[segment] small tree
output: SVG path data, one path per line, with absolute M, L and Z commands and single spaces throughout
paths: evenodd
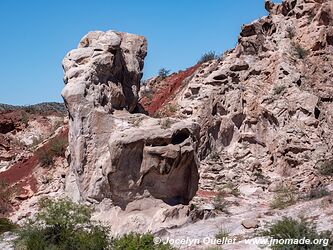
M 332 232 L 328 231 L 323 232 L 319 233 L 317 232 L 314 224 L 306 221 L 305 218 L 295 219 L 288 217 L 283 217 L 282 219 L 273 223 L 268 225 L 266 230 L 262 231 L 262 235 L 271 237 L 275 240 L 284 239 L 300 239 L 304 238 L 308 239 L 312 242 L 316 239 L 323 239 L 328 241 L 326 246 L 322 245 L 312 245 L 310 244 L 306 245 L 302 244 L 296 245 L 280 244 L 276 244 L 272 246 L 271 245 L 272 249 L 282 249 L 280 250 L 289 249 L 301 250 L 306 249 L 332 249 L 333 243 L 331 239 L 332 235 Z
M 54 138 L 51 142 L 50 149 L 52 152 L 54 156 L 60 157 L 64 157 L 65 155 L 66 150 L 68 143 L 67 139 L 61 138 Z
M 64 249 L 79 250 L 83 249 L 88 250 L 100 250 L 109 249 L 110 243 L 107 233 L 106 228 L 95 225 L 90 221 L 92 211 L 86 206 L 75 203 L 66 199 L 64 199 L 57 201 L 52 201 L 48 199 L 45 199 L 40 202 L 40 210 L 34 219 L 25 224 L 19 232 L 19 236 L 15 246 L 19 248 L 21 247 L 27 250 L 39 250 L 49 249 L 60 250 Z
M 282 185 L 278 187 L 276 192 L 270 205 L 272 209 L 283 209 L 296 203 L 296 202 L 298 198 L 296 194 L 296 190 L 293 187 Z
M 273 94 L 276 95 L 278 95 L 282 93 L 287 87 L 284 85 L 276 85 L 278 86 L 274 86 L 273 90 Z
M 216 51 L 211 51 L 204 53 L 200 58 L 198 61 L 198 63 L 202 64 L 202 63 L 217 59 L 218 59 L 218 55 L 214 52 Z
M 29 116 L 28 115 L 24 110 L 21 114 L 21 121 L 27 128 L 29 121 Z
M 159 71 L 158 75 L 163 79 L 164 79 L 170 74 L 170 70 L 164 69 L 166 68 L 161 68 Z
M 38 152 L 39 160 L 42 166 L 48 166 L 52 165 L 54 156 L 55 157 L 64 157 L 68 143 L 67 139 L 61 138 L 53 138 L 49 143 L 47 147 L 43 149 Z
M 14 193 L 15 195 L 15 189 L 11 186 L 5 181 L 4 180 L 0 180 L 0 214 L 4 214 L 11 210 L 11 198 L 12 200 Z
M 333 160 L 328 160 L 324 162 L 319 166 L 318 170 L 321 175 L 328 176 L 333 176 Z
M 298 43 L 292 43 L 293 49 L 294 51 L 294 55 L 300 59 L 304 59 L 309 55 L 309 51 L 304 48 Z
M 216 210 L 220 211 L 224 213 L 229 214 L 228 208 L 230 204 L 229 203 L 229 202 L 224 199 L 225 193 L 223 191 L 219 191 L 217 195 L 215 196 L 213 200 L 213 204 Z
M 230 233 L 230 231 L 225 228 L 220 228 L 216 235 L 215 236 L 216 240 L 217 239 L 223 240 L 224 238 L 228 238 Z
M 321 198 L 330 194 L 330 193 L 327 189 L 326 187 L 318 187 L 311 189 L 308 194 L 307 194 L 305 198 L 309 200 L 317 199 Z
M 13 231 L 17 228 L 17 225 L 12 222 L 8 219 L 4 218 L 0 218 L 0 237 L 4 232 L 8 232 Z
M 172 121 L 168 118 L 166 119 L 165 119 L 161 121 L 160 122 L 161 128 L 163 129 L 167 129 L 171 127 L 172 123 Z

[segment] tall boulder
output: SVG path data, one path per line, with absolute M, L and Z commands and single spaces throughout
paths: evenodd
M 113 204 L 125 210 L 127 205 L 136 200 L 146 198 L 158 199 L 168 205 L 187 204 L 196 193 L 199 179 L 197 153 L 199 137 L 199 127 L 196 123 L 170 119 L 164 120 L 152 118 L 138 112 L 138 94 L 147 48 L 147 43 L 145 37 L 112 31 L 103 32 L 97 31 L 88 33 L 80 42 L 78 48 L 71 51 L 67 54 L 63 61 L 65 87 L 62 92 L 69 114 L 70 173 L 67 178 L 66 186 L 68 193 L 77 200 L 82 200 L 98 203 L 105 199 L 110 199 Z

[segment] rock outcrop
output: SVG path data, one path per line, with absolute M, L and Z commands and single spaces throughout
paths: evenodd
M 62 93 L 69 112 L 69 141 L 71 156 L 71 170 L 67 180 L 67 191 L 77 200 L 81 199 L 93 202 L 100 202 L 104 199 L 109 199 L 115 205 L 125 210 L 128 204 L 139 199 L 150 198 L 158 199 L 169 205 L 188 204 L 197 191 L 199 177 L 198 168 L 197 150 L 199 145 L 199 126 L 191 121 L 182 121 L 175 119 L 155 119 L 139 113 L 138 96 L 147 44 L 144 37 L 130 34 L 111 31 L 105 32 L 91 32 L 82 39 L 77 49 L 73 50 L 67 54 L 63 61 L 65 87 Z
M 178 109 L 170 115 L 184 119 L 192 119 L 201 125 L 199 153 L 200 163 L 200 179 L 198 200 L 205 200 L 207 195 L 213 199 L 225 186 L 232 185 L 238 188 L 243 195 L 265 193 L 269 199 L 270 191 L 281 184 L 290 185 L 301 192 L 306 193 L 316 188 L 327 185 L 332 181 L 331 177 L 321 175 L 319 169 L 326 162 L 333 158 L 333 135 L 331 128 L 333 117 L 333 97 L 332 70 L 333 65 L 332 20 L 333 1 L 322 1 L 285 0 L 280 5 L 267 0 L 265 6 L 270 14 L 242 27 L 236 48 L 225 53 L 221 58 L 204 63 L 181 83 L 168 103 L 154 113 L 166 114 L 170 104 Z M 163 81 L 166 86 L 170 82 L 168 78 L 157 83 L 155 78 L 144 87 L 154 93 L 152 100 L 158 102 L 154 98 L 163 92 Z M 142 102 L 148 110 L 152 109 L 144 96 Z M 169 77 L 177 77 L 177 73 Z M 161 86 L 158 90 L 155 86 Z
M 205 63 L 192 76 L 186 87 L 180 90 L 173 100 L 174 105 L 178 105 L 178 116 L 195 119 L 201 126 L 199 155 L 201 160 L 201 190 L 218 191 L 223 184 L 232 183 L 236 184 L 249 183 L 256 187 L 260 186 L 265 190 L 270 184 L 278 182 L 281 178 L 304 191 L 328 182 L 316 170 L 323 162 L 332 158 L 333 136 L 331 131 L 333 103 L 333 87 L 331 77 L 333 56 L 333 47 L 330 41 L 333 20 L 331 21 L 332 1 L 310 1 L 294 0 L 276 4 L 266 1 L 266 7 L 270 12 L 268 16 L 243 26 L 239 38 L 239 42 L 235 49 L 224 54 L 222 58 Z
M 332 2 L 323 0 L 287 0 L 280 4 L 266 1 L 267 16 L 243 26 L 235 49 L 228 51 L 220 58 L 196 65 L 182 72 L 175 73 L 165 78 L 156 77 L 146 82 L 144 89 L 138 94 L 144 57 L 146 53 L 146 41 L 143 37 L 110 31 L 89 33 L 80 43 L 79 48 L 69 53 L 64 60 L 65 78 L 64 98 L 70 114 L 70 135 L 71 169 L 67 179 L 67 191 L 80 199 L 96 203 L 101 212 L 96 218 L 105 219 L 109 211 L 118 217 L 108 220 L 119 226 L 114 232 L 155 230 L 173 226 L 177 217 L 180 225 L 185 222 L 184 216 L 193 221 L 214 216 L 222 216 L 227 205 L 232 227 L 237 235 L 269 221 L 265 216 L 272 212 L 269 205 L 279 187 L 286 185 L 302 195 L 323 187 L 328 188 L 333 178 L 321 174 L 319 168 L 327 161 L 333 158 L 333 134 L 331 130 L 333 119 L 333 98 L 332 71 L 333 63 Z M 241 219 L 260 218 L 260 224 L 241 226 Z M 182 231 L 182 236 L 188 236 L 189 232 L 185 229 L 167 231 L 176 234 Z M 143 106 L 150 115 L 160 118 L 153 118 L 142 114 Z M 201 223 L 208 228 L 211 221 Z M 329 229 L 329 225 L 324 224 L 319 227 Z M 331 215 L 325 212 L 320 218 Z M 196 206 L 185 206 L 190 202 Z M 217 232 L 210 228 L 208 233 Z M 137 102 L 140 96 L 142 106 Z M 307 206 L 301 203 L 298 207 Z
M 15 187 L 14 200 L 2 204 L 3 213 L 14 221 L 21 223 L 38 211 L 38 198 L 68 195 L 95 207 L 93 219 L 111 226 L 112 236 L 133 231 L 152 232 L 159 237 L 170 237 L 180 243 L 185 239 L 202 239 L 200 244 L 188 246 L 181 244 L 179 248 L 204 249 L 210 246 L 202 243 L 208 236 L 213 240 L 221 227 L 230 233 L 228 237 L 236 239 L 236 244 L 223 245 L 225 249 L 250 249 L 242 239 L 256 238 L 256 231 L 284 216 L 301 216 L 315 223 L 318 231 L 333 230 L 333 176 L 332 172 L 333 152 L 333 28 L 333 2 L 328 0 L 285 0 L 280 4 L 267 0 L 264 5 L 269 15 L 242 27 L 236 48 L 225 53 L 220 58 L 201 63 L 167 77 L 156 77 L 146 81 L 140 91 L 140 83 L 147 45 L 144 37 L 115 31 L 91 32 L 82 39 L 77 49 L 68 53 L 63 61 L 65 87 L 62 93 L 69 115 L 69 144 L 70 154 L 52 155 L 52 168 L 42 167 L 42 155 L 50 150 L 56 141 L 66 143 L 67 133 L 67 119 L 54 114 L 63 111 L 61 104 L 43 104 L 24 108 L 0 105 L 0 150 L 0 180 L 5 180 L 10 188 Z M 10 249 L 11 235 L 5 235 L 2 245 Z M 251 250 L 264 247 L 252 245 Z

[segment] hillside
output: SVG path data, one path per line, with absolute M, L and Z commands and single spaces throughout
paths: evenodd
M 108 233 L 114 237 L 131 232 L 152 233 L 156 238 L 180 240 L 171 244 L 181 249 L 208 249 L 218 246 L 213 242 L 204 243 L 205 238 L 214 239 L 228 237 L 235 240 L 235 244 L 225 244 L 222 249 L 271 249 L 267 244 L 247 244 L 246 239 L 257 239 L 270 224 L 287 217 L 301 218 L 314 225 L 312 235 L 332 235 L 333 225 L 333 81 L 333 2 L 328 0 L 285 0 L 280 5 L 266 0 L 265 5 L 268 15 L 242 26 L 236 47 L 220 56 L 200 60 L 191 67 L 167 76 L 156 76 L 141 84 L 142 73 L 147 52 L 147 40 L 143 36 L 114 31 L 92 31 L 83 37 L 76 48 L 68 52 L 62 61 L 65 85 L 62 94 L 66 105 L 51 103 L 22 107 L 1 106 L 7 111 L 0 112 L 0 143 L 2 171 L 0 177 L 8 180 L 9 184 L 26 189 L 14 197 L 6 216 L 20 224 L 38 211 L 37 200 L 47 197 L 54 199 L 65 197 L 93 208 L 92 219 L 102 225 L 110 226 Z M 49 151 L 57 138 L 62 140 L 61 153 L 52 153 L 49 168 L 45 167 L 40 154 Z M 181 239 L 200 239 L 193 245 L 182 244 Z M 295 229 L 300 238 L 302 229 Z M 66 110 L 68 117 L 62 117 Z M 329 249 L 328 244 L 321 249 Z
M 27 112 L 34 113 L 45 113 L 56 112 L 60 114 L 66 114 L 66 108 L 64 104 L 63 103 L 51 102 L 46 102 L 42 103 L 32 105 L 20 106 L 19 106 L 4 104 L 0 104 L 0 111 L 8 111 L 19 110 L 23 110 Z

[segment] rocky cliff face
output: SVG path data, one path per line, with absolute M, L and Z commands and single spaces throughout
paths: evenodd
M 172 115 L 196 120 L 201 126 L 199 154 L 201 161 L 201 190 L 218 191 L 221 186 L 230 182 L 239 185 L 244 183 L 265 189 L 274 186 L 282 180 L 288 182 L 304 191 L 322 184 L 323 179 L 316 170 L 321 163 L 332 158 L 333 135 L 330 128 L 332 123 L 332 105 L 333 87 L 331 78 L 332 74 L 332 1 L 308 1 L 294 0 L 276 4 L 266 0 L 265 6 L 270 15 L 242 27 L 237 47 L 227 52 L 218 60 L 213 60 L 203 64 L 198 70 L 187 79 L 171 101 L 159 110 L 163 115 L 170 104 L 178 109 Z M 148 88 L 153 88 L 157 84 L 148 82 Z M 147 110 L 151 109 L 148 103 Z
M 67 191 L 76 199 L 98 203 L 104 219 L 112 211 L 121 219 L 111 222 L 122 227 L 122 233 L 131 225 L 131 230 L 161 229 L 167 226 L 153 227 L 168 218 L 187 218 L 192 221 L 221 214 L 214 201 L 226 190 L 230 191 L 224 199 L 231 205 L 229 212 L 233 215 L 230 227 L 235 228 L 234 221 L 245 216 L 262 217 L 269 213 L 269 203 L 278 187 L 282 184 L 304 193 L 319 187 L 329 187 L 332 177 L 322 175 L 318 169 L 327 161 L 332 159 L 333 135 L 331 129 L 333 118 L 333 103 L 332 64 L 333 54 L 332 25 L 333 7 L 331 1 L 317 0 L 286 0 L 281 5 L 266 1 L 265 6 L 269 15 L 242 27 L 236 48 L 225 53 L 221 58 L 196 65 L 182 72 L 173 74 L 165 79 L 155 78 L 148 81 L 143 90 L 139 93 L 144 58 L 146 54 L 146 42 L 143 37 L 111 31 L 90 33 L 81 40 L 78 48 L 68 53 L 63 62 L 66 85 L 62 93 L 69 112 L 71 164 L 70 173 L 67 178 Z M 199 209 L 186 206 L 191 200 Z M 235 189 L 239 191 L 240 199 L 232 194 Z M 178 230 L 176 234 L 189 235 L 184 231 Z M 122 215 L 118 208 L 128 213 Z M 145 111 L 155 118 L 144 115 Z M 152 206 L 158 207 L 152 212 Z M 166 224 L 172 226 L 174 221 Z
M 255 229 L 284 216 L 302 216 L 316 224 L 318 230 L 332 230 L 333 188 L 333 81 L 333 2 L 328 0 L 286 0 L 280 4 L 264 1 L 268 16 L 243 26 L 235 49 L 226 52 L 221 58 L 198 64 L 164 78 L 156 76 L 139 89 L 147 44 L 144 37 L 115 31 L 91 32 L 82 39 L 77 49 L 70 51 L 63 60 L 65 86 L 62 93 L 69 115 L 69 170 L 65 154 L 52 156 L 52 164 L 47 169 L 43 164 L 43 153 L 52 151 L 55 142 L 67 137 L 67 119 L 53 112 L 62 111 L 62 105 L 46 104 L 26 108 L 1 105 L 0 120 L 0 180 L 6 180 L 6 188 L 15 188 L 11 201 L 0 200 L 0 216 L 7 215 L 17 223 L 34 214 L 40 197 L 57 197 L 65 195 L 90 204 L 95 208 L 94 219 L 110 225 L 113 234 L 150 231 L 162 237 L 200 239 L 207 237 L 214 238 L 220 227 L 230 232 L 229 237 L 237 239 L 237 245 L 225 245 L 223 249 L 251 249 L 240 240 L 257 237 Z M 205 249 L 208 245 L 198 245 L 192 249 Z
M 320 229 L 331 229 L 325 221 L 330 217 L 328 210 L 331 204 L 323 209 L 315 209 L 321 201 L 304 203 L 304 197 L 316 190 L 325 189 L 332 190 L 332 176 L 323 175 L 321 170 L 324 165 L 332 160 L 333 135 L 331 130 L 333 119 L 333 85 L 332 81 L 333 53 L 332 35 L 333 13 L 333 1 L 319 1 L 287 0 L 278 5 L 266 0 L 265 6 L 269 14 L 265 17 L 243 26 L 235 49 L 226 52 L 221 58 L 204 63 L 184 79 L 177 83 L 173 80 L 192 69 L 173 74 L 165 79 L 154 78 L 147 82 L 145 89 L 141 91 L 141 104 L 154 116 L 168 116 L 194 120 L 201 125 L 199 150 L 200 168 L 199 189 L 193 201 L 201 211 L 192 211 L 196 217 L 206 218 L 221 205 L 228 207 L 229 216 L 217 212 L 221 222 L 215 224 L 215 219 L 177 230 L 168 230 L 171 235 L 190 236 L 187 232 L 199 230 L 198 238 L 203 230 L 210 235 L 222 222 L 235 235 L 244 234 L 248 235 L 250 231 L 240 227 L 240 220 L 247 218 L 260 218 L 263 223 L 282 215 L 298 216 L 300 213 L 315 221 Z M 270 207 L 281 187 L 287 187 L 289 193 L 293 193 L 298 204 L 278 212 Z M 172 89 L 172 96 L 166 101 L 160 97 L 168 88 Z M 312 207 L 313 213 L 306 209 Z M 156 109 L 157 102 L 162 104 Z
M 139 199 L 150 197 L 162 200 L 168 204 L 188 204 L 195 194 L 198 186 L 198 167 L 197 152 L 199 137 L 199 126 L 192 122 L 184 122 L 174 119 L 159 120 L 135 112 L 139 111 L 138 98 L 144 58 L 146 54 L 146 41 L 144 37 L 130 34 L 111 31 L 106 32 L 91 32 L 81 40 L 78 48 L 68 53 L 63 62 L 66 85 L 62 93 L 69 112 L 71 164 L 71 172 L 68 178 L 67 190 L 78 199 L 101 202 L 104 198 L 110 199 L 112 203 L 125 209 L 129 203 Z
M 17 211 L 23 203 L 28 202 L 32 199 L 36 199 L 41 195 L 50 194 L 62 189 L 65 175 L 64 173 L 68 162 L 61 156 L 54 157 L 54 159 L 48 158 L 53 163 L 46 167 L 42 161 L 50 155 L 47 154 L 52 146 L 52 141 L 63 142 L 65 149 L 67 138 L 67 126 L 61 109 L 56 109 L 62 105 L 44 103 L 30 106 L 17 106 L 1 105 L 4 110 L 0 111 L 0 183 L 1 187 L 0 202 L 0 217 L 11 215 L 17 221 L 31 214 L 31 209 Z

